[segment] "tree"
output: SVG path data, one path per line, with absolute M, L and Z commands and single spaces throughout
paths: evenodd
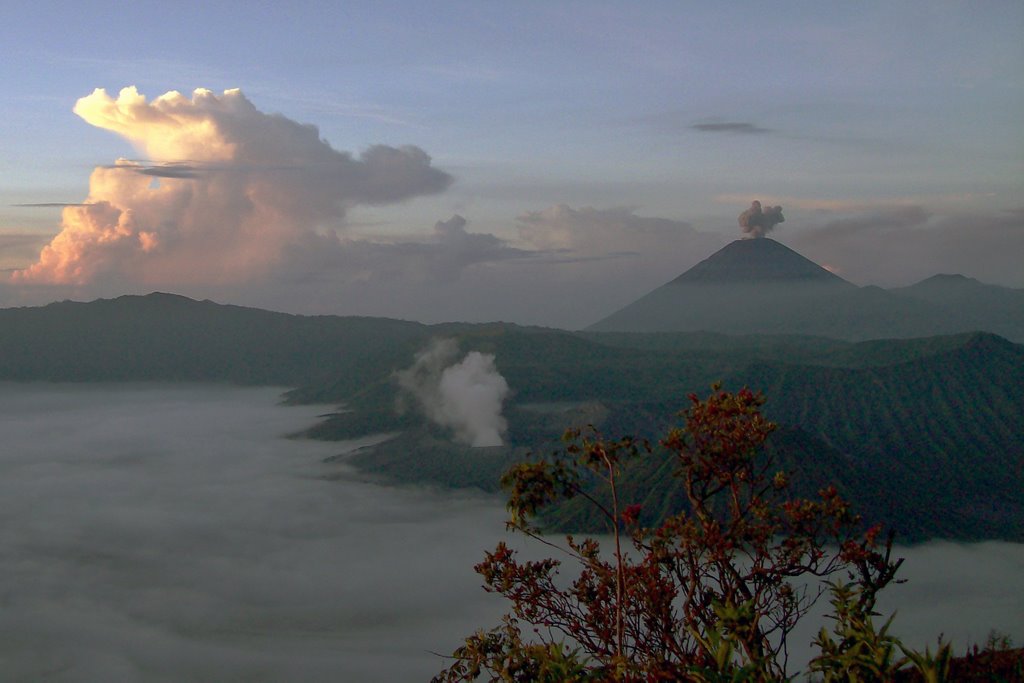
M 691 394 L 683 426 L 669 432 L 656 450 L 647 442 L 630 438 L 607 440 L 592 428 L 567 432 L 564 451 L 513 467 L 501 480 L 508 492 L 509 527 L 555 548 L 578 569 L 571 581 L 562 578 L 563 560 L 523 561 L 503 542 L 476 567 L 488 591 L 504 595 L 512 604 L 500 627 L 471 635 L 436 681 L 474 680 L 482 676 L 504 681 L 621 680 L 763 681 L 784 679 L 788 672 L 788 635 L 825 589 L 820 582 L 831 578 L 833 592 L 864 637 L 891 644 L 883 628 L 880 638 L 869 619 L 877 592 L 893 580 L 901 561 L 891 559 L 892 536 L 879 545 L 879 526 L 866 527 L 833 487 L 823 488 L 815 499 L 791 496 L 789 474 L 774 468 L 762 445 L 776 427 L 762 415 L 763 397 L 746 389 L 733 393 L 716 386 L 705 400 Z M 620 500 L 620 481 L 630 462 L 640 457 L 669 457 L 686 500 L 686 507 L 649 529 L 638 524 L 640 502 Z M 535 523 L 548 506 L 578 496 L 584 496 L 605 521 L 612 549 L 604 553 L 596 539 L 566 536 L 563 544 L 548 541 Z M 840 636 L 838 644 L 823 631 L 817 671 L 832 671 L 834 662 L 860 647 Z M 888 655 L 881 664 L 893 670 L 904 662 Z M 808 587 L 807 579 L 818 579 L 819 587 Z M 851 626 L 849 617 L 836 630 Z

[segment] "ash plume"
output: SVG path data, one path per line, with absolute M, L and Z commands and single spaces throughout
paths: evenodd
M 453 430 L 456 441 L 475 447 L 501 446 L 503 442 L 502 435 L 507 430 L 507 422 L 502 414 L 503 403 L 509 392 L 508 383 L 495 367 L 493 355 L 470 351 L 460 361 L 458 343 L 453 339 L 435 339 L 430 346 L 416 354 L 413 365 L 394 374 L 402 392 L 399 396 L 399 410 L 404 411 L 407 399 L 412 398 L 426 417 L 439 426 Z
M 738 221 L 743 233 L 752 238 L 762 238 L 778 224 L 785 221 L 781 206 L 770 206 L 762 209 L 760 201 L 755 200 L 747 210 L 740 214 Z

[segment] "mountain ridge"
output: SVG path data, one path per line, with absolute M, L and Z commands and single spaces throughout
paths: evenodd
M 564 428 L 592 422 L 608 435 L 661 436 L 691 391 L 700 394 L 719 379 L 732 390 L 746 385 L 767 394 L 767 415 L 780 423 L 780 437 L 774 447 L 782 463 L 800 470 L 809 490 L 837 478 L 866 516 L 899 527 L 905 538 L 1024 538 L 1024 456 L 1019 435 L 1024 432 L 1024 347 L 984 331 L 932 338 L 850 342 L 819 337 L 746 337 L 677 333 L 660 335 L 580 333 L 495 323 L 426 325 L 387 319 L 300 316 L 225 305 L 160 293 L 84 303 L 72 302 L 34 308 L 0 309 L 0 380 L 97 381 L 199 381 L 298 387 L 287 395 L 288 401 L 346 405 L 310 430 L 309 435 L 330 440 L 401 431 L 403 438 L 362 453 L 353 461 L 361 470 L 419 483 L 496 488 L 495 473 L 515 458 L 559 448 Z M 463 351 L 489 352 L 514 393 L 504 409 L 509 423 L 508 446 L 492 449 L 467 449 L 452 443 L 449 435 L 416 413 L 396 414 L 394 375 L 436 336 L 452 337 Z M 647 494 L 644 509 L 666 511 L 678 502 L 678 491 L 660 488 Z M 656 461 L 638 473 L 637 492 L 658 478 Z
M 938 274 L 908 287 L 885 289 L 875 286 L 857 287 L 769 237 L 734 241 L 670 281 L 584 329 L 591 332 L 703 332 L 732 334 L 790 334 L 820 336 L 855 341 L 871 339 L 925 337 L 981 330 L 993 332 L 1014 341 L 1024 341 L 1024 291 L 990 285 L 960 275 Z

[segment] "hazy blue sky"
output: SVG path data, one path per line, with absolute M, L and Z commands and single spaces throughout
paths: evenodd
M 772 236 L 859 284 L 904 285 L 938 272 L 959 272 L 993 283 L 1024 288 L 1024 4 L 1017 2 L 927 2 L 802 3 L 395 2 L 274 4 L 238 3 L 23 3 L 0 23 L 3 134 L 0 152 L 0 268 L 21 273 L 0 286 L 3 305 L 160 290 L 301 312 L 363 313 L 425 319 L 498 319 L 584 326 L 679 273 L 740 234 L 735 219 L 754 199 L 783 206 L 786 220 Z M 188 145 L 163 144 L 181 130 L 141 128 L 169 111 L 117 96 L 128 85 L 150 101 L 173 89 L 185 97 L 166 105 L 188 120 Z M 62 207 L 17 205 L 90 203 L 64 209 L 63 235 L 46 261 L 39 252 L 62 228 Z M 112 99 L 95 96 L 75 114 L 71 108 L 99 87 Z M 200 102 L 191 99 L 196 87 L 213 91 Z M 157 178 L 151 198 L 138 183 Z M 315 133 L 267 113 L 319 128 Z

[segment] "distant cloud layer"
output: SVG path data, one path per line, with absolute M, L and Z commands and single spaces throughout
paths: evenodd
M 149 158 L 147 162 L 123 160 L 93 170 L 88 199 L 81 205 L 67 206 L 63 211 L 62 230 L 41 252 L 38 262 L 13 274 L 14 282 L 45 284 L 86 284 L 110 279 L 153 285 L 183 282 L 216 283 L 241 282 L 272 270 L 286 250 L 309 240 L 320 228 L 340 226 L 348 208 L 361 204 L 385 204 L 442 191 L 452 182 L 451 176 L 431 166 L 431 158 L 418 147 L 371 146 L 358 157 L 332 148 L 312 125 L 300 124 L 281 115 L 262 113 L 237 89 L 219 95 L 201 88 L 190 98 L 171 91 L 149 102 L 133 87 L 123 89 L 115 100 L 101 88 L 78 101 L 73 110 L 89 124 L 121 134 Z
M 694 124 L 690 128 L 701 132 L 718 133 L 762 134 L 770 132 L 769 129 L 763 128 L 749 122 L 711 122 Z
M 618 207 L 603 209 L 588 207 L 576 209 L 564 204 L 557 204 L 542 210 L 526 212 L 516 217 L 520 239 L 538 249 L 566 252 L 567 256 L 585 259 L 641 253 L 664 249 L 668 245 L 681 245 L 698 234 L 689 223 L 664 218 L 639 216 L 630 207 Z
M 1020 256 L 1024 253 L 1024 209 L 996 213 L 956 211 L 936 212 L 926 205 L 906 205 L 856 212 L 828 219 L 794 235 L 788 242 L 807 257 L 829 266 L 842 276 L 856 283 L 889 286 L 907 285 L 939 273 L 956 273 L 979 279 L 983 282 L 1024 287 L 1024 267 Z

